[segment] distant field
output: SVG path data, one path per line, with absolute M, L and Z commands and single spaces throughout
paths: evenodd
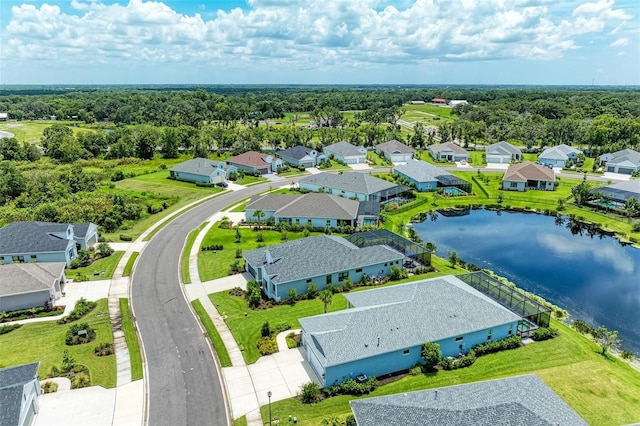
M 431 114 L 436 115 L 443 118 L 450 118 L 455 119 L 451 115 L 451 108 L 443 106 L 439 106 L 428 104 L 423 105 L 404 105 L 403 107 L 408 111 L 419 111 Z
M 78 124 L 78 122 L 66 121 L 58 121 L 41 120 L 37 121 L 12 121 L 0 123 L 0 130 L 8 131 L 14 134 L 16 139 L 22 142 L 35 143 L 39 142 L 43 135 L 45 129 L 55 124 L 70 125 L 73 131 L 77 133 L 81 132 L 94 131 L 94 130 L 78 127 L 71 126 L 73 123 Z

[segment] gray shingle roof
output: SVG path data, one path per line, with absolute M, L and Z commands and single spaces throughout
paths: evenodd
M 315 349 L 320 352 L 319 361 L 324 366 L 337 365 L 419 345 L 427 341 L 436 341 L 516 321 L 521 318 L 452 275 L 405 284 L 348 294 L 344 295 L 356 308 L 299 319 L 304 332 L 313 337 Z M 365 329 L 361 324 L 368 324 Z
M 553 171 L 547 167 L 533 163 L 529 161 L 526 161 L 522 163 L 510 165 L 503 178 L 503 181 L 512 181 L 525 182 L 528 180 L 548 181 L 555 182 L 555 175 Z
M 640 153 L 637 152 L 631 149 L 625 149 L 612 153 L 612 160 L 607 161 L 607 165 L 612 165 L 619 164 L 627 162 L 636 166 L 640 165 Z
M 6 296 L 31 292 L 41 290 L 47 290 L 53 287 L 54 281 L 60 278 L 66 266 L 65 262 L 55 262 L 51 263 L 36 263 L 8 264 L 0 266 L 0 296 Z
M 569 158 L 569 154 L 573 152 L 577 153 L 581 153 L 581 151 L 565 144 L 560 145 L 545 149 L 539 156 L 539 158 L 561 160 L 566 160 Z
M 63 233 L 71 225 L 67 224 L 37 222 L 13 222 L 0 229 L 0 254 L 38 253 L 43 252 L 58 252 L 65 251 L 70 244 L 70 240 L 52 235 L 52 233 Z
M 507 155 L 522 154 L 521 150 L 509 143 L 505 141 L 502 141 L 486 146 L 486 155 Z
M 440 425 L 494 425 L 547 426 L 553 425 L 574 426 L 586 426 L 586 422 L 537 376 L 528 375 L 485 381 L 434 389 L 349 401 L 359 426 L 372 426 L 396 424 L 405 426 Z
M 303 158 L 308 155 L 312 156 L 310 153 L 314 151 L 313 149 L 298 145 L 294 147 L 283 150 L 277 151 L 276 154 L 281 157 L 283 156 L 285 157 L 292 158 L 297 160 L 301 160 Z
M 220 162 L 203 158 L 195 158 L 178 164 L 168 170 L 173 171 L 187 173 L 204 176 L 210 176 L 218 169 Z
M 251 210 L 257 210 L 257 209 L 269 211 L 275 211 L 284 206 L 290 203 L 294 200 L 303 196 L 301 195 L 271 194 L 265 195 L 256 195 L 252 197 L 250 201 L 245 208 Z
M 389 154 L 411 154 L 417 151 L 415 149 L 397 140 L 394 139 L 389 141 L 382 143 L 376 146 L 376 149 L 378 149 Z
M 635 198 L 636 200 L 640 200 L 640 180 L 631 180 L 629 181 L 621 182 L 619 183 L 602 187 L 598 187 L 591 190 L 592 193 L 598 193 L 624 203 L 628 198 Z
M 362 156 L 367 154 L 361 151 L 362 147 L 358 147 L 348 142 L 344 141 L 341 141 L 334 144 L 328 146 L 324 148 L 327 151 L 340 155 L 344 157 L 357 156 Z
M 394 170 L 402 173 L 418 182 L 430 182 L 439 181 L 438 177 L 447 175 L 454 176 L 450 173 L 429 163 L 419 160 L 410 159 L 404 164 L 394 166 Z
M 358 201 L 327 194 L 317 193 L 308 193 L 291 201 L 276 211 L 276 215 L 280 217 L 320 218 L 345 219 L 345 220 L 357 218 L 358 208 L 360 203 Z
M 245 252 L 244 257 L 249 264 L 255 267 L 264 266 L 267 274 L 272 277 L 273 284 L 279 284 L 339 272 L 351 270 L 355 268 L 403 259 L 402 254 L 386 246 L 375 246 L 359 248 L 341 237 L 323 235 L 314 237 L 304 238 L 281 244 Z M 268 265 L 266 254 L 267 250 L 274 262 Z
M 83 223 L 73 223 L 74 229 L 74 235 L 81 238 L 85 238 L 87 235 L 88 230 L 91 223 L 87 222 Z
M 10 367 L 0 369 L 0 425 L 18 425 L 20 420 L 23 390 L 23 386 L 37 377 L 37 373 L 40 362 L 31 363 Z
M 339 190 L 369 195 L 393 188 L 399 185 L 364 173 L 352 172 L 344 172 L 341 174 L 327 173 L 325 172 L 308 176 L 300 180 L 299 183 L 307 183 Z
M 452 151 L 457 154 L 468 154 L 468 152 L 463 148 L 451 142 L 444 142 L 446 143 L 436 144 L 430 145 L 429 148 L 432 152 L 436 153 L 440 153 L 444 151 Z

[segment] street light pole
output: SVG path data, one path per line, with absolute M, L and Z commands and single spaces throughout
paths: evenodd
M 272 417 L 271 404 L 271 400 L 272 392 L 270 391 L 267 392 L 268 397 L 269 411 L 269 425 L 271 426 L 272 424 Z

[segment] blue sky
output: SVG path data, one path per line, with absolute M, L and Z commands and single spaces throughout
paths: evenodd
M 245 0 L 198 1 L 94 0 L 0 0 L 0 84 L 444 84 L 505 84 L 640 85 L 640 0 L 557 1 L 553 0 Z

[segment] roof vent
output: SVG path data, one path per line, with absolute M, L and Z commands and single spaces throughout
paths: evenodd
M 435 398 L 433 399 L 437 399 L 438 393 L 438 389 L 435 389 Z

